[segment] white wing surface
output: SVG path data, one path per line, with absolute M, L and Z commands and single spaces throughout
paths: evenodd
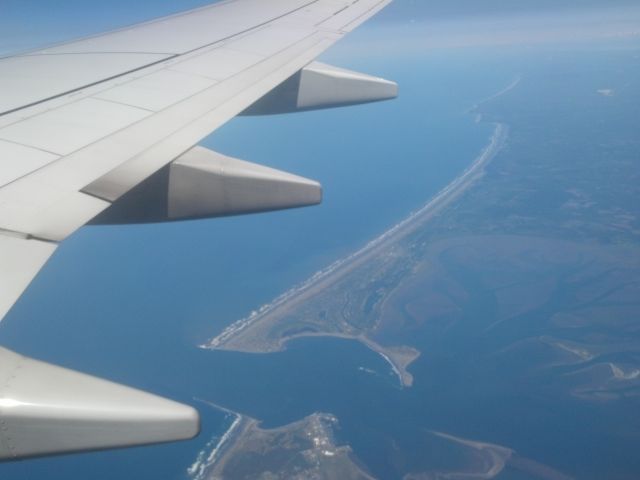
M 0 319 L 4 317 L 61 241 L 88 222 L 126 223 L 224 215 L 314 204 L 320 202 L 320 186 L 315 182 L 220 155 L 195 146 L 217 128 L 238 114 L 266 114 L 345 105 L 395 97 L 397 85 L 381 79 L 312 62 L 319 54 L 387 4 L 391 0 L 231 0 L 100 35 L 0 59 Z M 6 438 L 32 438 L 20 433 L 25 418 L 29 418 L 34 398 L 16 398 L 10 382 L 0 385 L 0 420 L 14 435 L 0 434 L 0 459 L 176 439 L 169 429 L 149 438 L 127 437 L 110 431 L 109 442 L 97 438 L 95 428 L 75 429 L 64 443 L 54 421 L 44 422 L 41 430 L 31 428 L 43 441 L 14 444 Z M 20 372 L 28 378 L 30 364 L 34 380 L 42 376 L 42 364 L 26 360 Z M 56 405 L 50 412 L 44 407 L 37 411 L 39 418 L 54 418 Z M 108 413 L 109 424 L 119 424 L 118 411 Z M 194 417 L 180 411 L 178 417 L 192 422 Z M 22 388 L 21 395 L 37 395 L 37 391 Z M 64 405 L 65 395 L 52 395 Z M 47 435 L 57 437 L 57 442 L 46 442 Z M 177 429 L 195 434 L 195 428 Z M 101 424 L 99 416 L 88 425 Z M 175 430 L 175 418 L 167 422 Z

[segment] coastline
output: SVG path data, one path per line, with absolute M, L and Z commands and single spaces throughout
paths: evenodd
M 372 340 L 366 332 L 358 332 L 334 330 L 295 333 L 277 338 L 260 335 L 260 330 L 284 317 L 291 311 L 331 285 L 335 284 L 355 270 L 377 256 L 383 254 L 391 246 L 422 227 L 459 197 L 484 176 L 486 166 L 501 151 L 509 136 L 509 126 L 503 123 L 491 122 L 494 128 L 489 141 L 466 169 L 438 192 L 421 207 L 350 255 L 338 260 L 314 274 L 305 281 L 293 287 L 249 315 L 231 324 L 216 336 L 204 344 L 199 348 L 235 351 L 249 353 L 269 353 L 283 351 L 289 341 L 300 338 L 329 336 L 359 341 L 385 359 L 398 377 L 401 386 L 408 387 L 413 384 L 413 377 L 407 370 L 408 366 L 420 356 L 420 352 L 407 346 L 383 346 Z M 470 108 L 469 113 L 474 113 L 479 106 L 510 91 L 520 83 L 522 77 L 518 77 L 505 88 Z
M 233 445 L 238 437 L 250 427 L 257 423 L 257 421 L 238 413 L 209 402 L 202 401 L 211 407 L 223 411 L 235 417 L 233 422 L 219 439 L 214 438 L 205 445 L 198 455 L 195 462 L 187 469 L 187 474 L 191 480 L 205 480 L 209 471 L 218 461 Z
M 328 285 L 338 281 L 359 266 L 386 249 L 392 244 L 405 237 L 421 227 L 462 194 L 484 175 L 484 169 L 503 147 L 508 137 L 508 125 L 494 122 L 494 130 L 488 143 L 470 165 L 457 177 L 442 189 L 423 206 L 352 254 L 335 262 L 326 268 L 318 272 L 302 283 L 292 288 L 248 316 L 233 323 L 218 335 L 199 347 L 205 349 L 211 349 L 239 351 L 247 353 L 271 353 L 284 350 L 288 342 L 297 338 L 324 336 L 353 339 L 361 342 L 384 358 L 389 364 L 398 377 L 401 385 L 407 387 L 412 385 L 413 377 L 407 372 L 407 368 L 421 353 L 415 350 L 408 360 L 400 361 L 393 351 L 394 347 L 384 347 L 363 335 L 353 335 L 338 332 L 304 333 L 281 338 L 276 342 L 270 342 L 259 349 L 250 348 L 245 345 L 239 345 L 233 341 L 253 327 L 283 314 L 287 311 L 304 302 Z
M 284 470 L 286 475 L 281 478 L 318 478 L 316 474 L 325 467 L 341 475 L 336 478 L 358 478 L 374 480 L 371 476 L 363 470 L 349 445 L 338 444 L 334 432 L 339 423 L 338 418 L 331 414 L 316 412 L 300 420 L 273 428 L 263 428 L 257 419 L 237 413 L 235 421 L 215 446 L 212 441 L 200 452 L 196 461 L 188 471 L 189 476 L 194 480 L 213 480 L 227 478 L 235 478 L 235 473 L 241 473 L 243 478 L 258 478 L 258 474 Z M 254 469 L 247 471 L 247 459 L 255 461 L 248 468 Z

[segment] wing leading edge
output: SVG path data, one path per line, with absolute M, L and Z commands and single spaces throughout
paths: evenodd
M 120 30 L 0 60 L 0 320 L 7 313 L 62 240 L 87 223 L 127 223 L 221 216 L 319 204 L 322 190 L 317 182 L 221 155 L 195 145 L 233 116 L 292 112 L 384 100 L 397 96 L 397 86 L 393 82 L 313 62 L 319 54 L 392 1 L 386 0 L 231 0 Z M 198 430 L 198 416 L 189 408 L 141 392 L 32 360 L 0 348 L 0 378 L 11 379 L 0 383 L 0 421 L 11 428 L 0 429 L 0 460 L 191 438 Z M 142 422 L 150 428 L 136 431 L 126 419 L 147 402 L 153 414 Z M 67 394 L 41 380 L 49 374 L 61 379 Z M 103 402 L 126 392 L 130 402 Z M 68 415 L 64 412 L 90 409 L 93 415 Z

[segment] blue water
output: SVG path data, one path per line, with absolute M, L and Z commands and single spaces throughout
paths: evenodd
M 396 102 L 280 117 L 236 119 L 209 138 L 204 144 L 228 154 L 320 180 L 325 186 L 325 202 L 321 207 L 253 216 L 155 226 L 85 228 L 68 240 L 4 321 L 0 330 L 0 343 L 25 354 L 169 396 L 195 405 L 203 412 L 204 430 L 198 439 L 182 444 L 32 461 L 0 466 L 0 478 L 182 478 L 200 449 L 229 424 L 225 414 L 203 405 L 199 398 L 263 419 L 268 426 L 286 423 L 318 410 L 337 414 L 343 425 L 341 436 L 355 445 L 357 454 L 378 474 L 389 475 L 392 467 L 376 458 L 396 429 L 403 429 L 389 414 L 401 392 L 385 361 L 357 343 L 334 340 L 297 341 L 288 352 L 266 356 L 201 351 L 195 347 L 234 321 L 336 259 L 356 249 L 418 207 L 460 173 L 486 144 L 492 127 L 476 123 L 466 111 L 478 101 L 507 86 L 517 73 L 488 54 L 449 51 L 409 57 L 352 57 L 346 66 L 392 78 L 401 84 L 401 96 Z M 357 369 L 363 366 L 380 373 L 372 376 Z M 334 53 L 325 60 L 344 60 Z

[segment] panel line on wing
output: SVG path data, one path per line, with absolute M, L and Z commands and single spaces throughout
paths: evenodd
M 95 99 L 97 101 L 104 102 L 110 104 L 118 105 L 126 107 L 138 109 L 143 110 L 151 114 L 156 113 L 156 110 L 153 110 L 140 105 L 136 105 L 129 103 L 101 97 L 102 96 L 96 95 L 89 98 Z
M 26 109 L 55 99 L 60 98 L 93 86 L 119 78 L 155 65 L 161 64 L 177 57 L 190 54 L 200 50 L 205 49 L 238 37 L 266 26 L 318 2 L 319 0 L 313 0 L 298 7 L 288 11 L 267 21 L 254 25 L 249 28 L 235 32 L 231 35 L 225 37 L 219 38 L 212 42 L 203 44 L 189 50 L 171 55 L 167 58 L 161 59 L 157 61 L 104 78 L 97 81 L 79 86 L 54 95 L 49 96 L 40 100 L 36 101 L 0 112 L 0 117 Z M 51 55 L 56 52 L 48 53 L 45 50 L 44 55 Z M 76 52 L 77 55 L 89 54 L 88 52 L 84 53 Z M 106 52 L 92 52 L 90 54 L 101 53 L 108 53 Z M 74 54 L 74 52 L 60 52 L 63 53 Z M 28 56 L 36 56 L 35 52 Z M 22 55 L 23 58 L 28 55 Z
M 15 108 L 0 112 L 0 117 L 23 110 L 38 105 L 42 104 L 55 99 L 64 97 L 66 96 L 83 90 L 136 72 L 162 63 L 179 56 L 180 55 L 173 55 L 173 56 L 153 62 L 107 78 L 77 87 L 59 94 L 53 95 L 43 99 Z
M 321 0 L 313 0 L 308 3 L 301 6 L 285 13 L 268 21 L 262 23 L 251 27 L 242 31 L 237 32 L 232 35 L 198 47 L 187 51 L 180 54 L 180 55 L 184 55 L 195 52 L 199 50 L 213 46 L 222 42 L 231 40 L 232 39 L 254 31 L 259 30 L 275 22 L 309 6 Z
M 149 76 L 169 71 L 197 74 L 218 82 L 228 80 L 256 66 L 267 59 L 278 55 L 291 49 L 316 35 L 316 31 L 303 30 L 296 32 L 288 32 L 284 39 L 296 38 L 293 43 L 280 40 L 283 45 L 280 49 L 267 54 L 247 51 L 246 40 L 251 39 L 251 35 L 243 36 L 241 45 L 235 45 L 233 41 L 224 46 L 218 47 L 176 63 L 167 69 L 149 74 Z M 131 121 L 122 123 L 119 128 L 113 129 L 106 126 L 102 127 L 104 134 L 93 134 L 93 138 L 83 144 L 81 136 L 74 135 L 74 142 L 76 146 L 67 147 L 65 151 L 59 140 L 67 130 L 61 127 L 60 122 L 54 122 L 58 129 L 58 133 L 54 135 L 40 135 L 35 136 L 29 132 L 33 130 L 40 132 L 45 131 L 34 127 L 50 115 L 59 116 L 65 110 L 91 100 L 143 111 L 149 114 L 157 113 L 163 109 L 156 110 L 148 108 L 143 105 L 120 101 L 109 98 L 109 93 L 121 86 L 117 86 L 94 95 L 80 99 L 54 110 L 24 119 L 0 129 L 0 139 L 39 149 L 58 155 L 69 155 L 125 128 L 146 117 L 137 115 Z M 228 53 L 232 51 L 244 56 L 251 55 L 250 60 L 242 70 L 224 75 L 214 75 L 208 72 L 199 71 L 192 69 L 185 71 L 184 65 L 204 58 L 210 69 L 216 66 L 216 62 L 206 58 L 209 54 L 214 56 L 224 52 Z M 188 96 L 180 99 L 173 104 L 190 99 L 216 85 L 214 82 L 209 86 L 199 90 Z M 258 30 L 268 35 L 281 35 L 280 30 L 265 28 Z M 143 81 L 148 75 L 124 84 Z M 83 126 L 76 125 L 75 128 L 83 129 Z M 227 62 L 220 62 L 226 68 Z M 71 141 L 67 135 L 65 142 Z M 110 114 L 103 118 L 112 118 Z M 281 47 L 277 43 L 275 48 Z M 235 51 L 236 46 L 241 49 Z
M 90 54 L 91 55 L 158 55 L 175 56 L 177 55 L 171 52 L 131 51 L 98 51 L 89 53 L 67 52 L 47 52 L 43 52 L 15 55 L 4 57 L 0 57 L 0 60 L 11 58 L 21 58 L 45 56 L 49 57 L 60 56 L 81 56 Z
M 78 100 L 61 107 L 13 124 L 0 130 L 0 139 L 11 141 L 53 152 L 59 155 L 67 155 L 109 135 L 113 134 L 142 119 L 149 116 L 153 112 L 135 107 L 128 107 L 99 99 L 90 97 Z

